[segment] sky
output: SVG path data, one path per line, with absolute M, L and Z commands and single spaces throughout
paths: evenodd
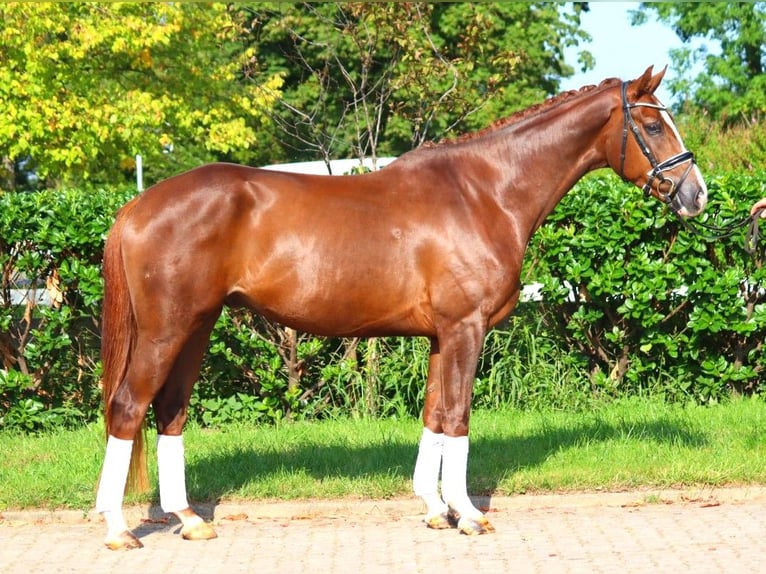
M 652 64 L 657 72 L 667 64 L 669 68 L 665 78 L 670 78 L 674 75 L 668 50 L 681 47 L 682 42 L 670 27 L 660 23 L 652 16 L 647 23 L 637 26 L 631 26 L 628 11 L 638 9 L 639 2 L 589 2 L 589 12 L 581 13 L 581 27 L 593 37 L 591 42 L 567 51 L 567 62 L 577 68 L 576 52 L 584 49 L 590 51 L 595 59 L 595 68 L 583 74 L 578 72 L 575 76 L 562 80 L 561 90 L 578 89 L 587 84 L 597 84 L 602 80 L 609 77 L 617 77 L 625 80 L 634 79 L 644 72 Z M 656 94 L 664 104 L 671 105 L 673 101 L 666 87 L 661 84 Z

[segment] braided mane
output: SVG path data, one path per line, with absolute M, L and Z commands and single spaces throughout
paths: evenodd
M 541 103 L 532 105 L 509 116 L 498 120 L 486 127 L 477 131 L 471 132 L 437 142 L 427 142 L 422 145 L 429 147 L 459 143 L 476 139 L 496 130 L 523 120 L 593 91 L 608 88 L 622 82 L 617 78 L 609 78 L 602 81 L 597 85 L 587 85 L 577 90 L 570 90 L 551 97 Z

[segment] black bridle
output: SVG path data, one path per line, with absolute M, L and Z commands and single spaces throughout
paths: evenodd
M 655 179 L 660 180 L 657 186 L 658 196 L 664 203 L 670 205 L 682 184 L 695 164 L 694 154 L 690 151 L 683 151 L 661 162 L 658 162 L 643 136 L 631 114 L 631 109 L 639 107 L 646 107 L 666 112 L 666 107 L 659 104 L 640 102 L 629 103 L 627 99 L 627 90 L 628 82 L 623 82 L 621 87 L 622 103 L 624 119 L 620 169 L 620 176 L 626 180 L 624 169 L 628 136 L 628 129 L 632 132 L 637 143 L 643 154 L 651 165 L 652 169 L 647 173 L 648 177 L 647 183 L 642 188 L 646 195 L 650 194 Z M 673 179 L 666 176 L 664 173 L 688 162 L 688 166 L 677 183 Z
M 628 129 L 632 132 L 637 143 L 643 154 L 651 165 L 652 169 L 647 174 L 649 179 L 642 189 L 648 197 L 655 179 L 659 180 L 657 187 L 658 196 L 679 219 L 686 229 L 704 240 L 709 242 L 730 237 L 736 234 L 741 227 L 747 226 L 745 241 L 745 251 L 752 255 L 756 252 L 759 236 L 759 221 L 763 208 L 756 213 L 728 223 L 724 226 L 717 226 L 696 221 L 694 226 L 680 215 L 672 203 L 680 187 L 696 164 L 693 152 L 685 150 L 661 162 L 657 161 L 631 114 L 632 108 L 645 107 L 667 112 L 667 107 L 660 104 L 641 102 L 630 103 L 627 99 L 627 90 L 628 82 L 623 82 L 621 88 L 622 103 L 624 119 L 619 176 L 628 181 L 624 172 L 628 135 Z M 677 183 L 671 178 L 667 177 L 664 173 L 688 162 L 688 166 Z

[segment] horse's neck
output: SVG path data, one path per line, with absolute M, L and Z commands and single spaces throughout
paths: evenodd
M 502 129 L 494 136 L 492 158 L 504 165 L 502 179 L 496 182 L 495 190 L 500 204 L 518 217 L 522 216 L 532 234 L 574 184 L 588 172 L 607 165 L 603 150 L 598 144 L 599 137 L 610 116 L 612 105 L 607 94 L 595 94 L 592 98 L 573 100 Z M 522 210 L 517 209 L 519 205 L 528 206 Z

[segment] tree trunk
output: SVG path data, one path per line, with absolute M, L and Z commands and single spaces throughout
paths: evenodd
M 15 162 L 9 157 L 3 156 L 0 165 L 0 189 L 6 191 L 15 191 L 16 187 L 15 182 Z

